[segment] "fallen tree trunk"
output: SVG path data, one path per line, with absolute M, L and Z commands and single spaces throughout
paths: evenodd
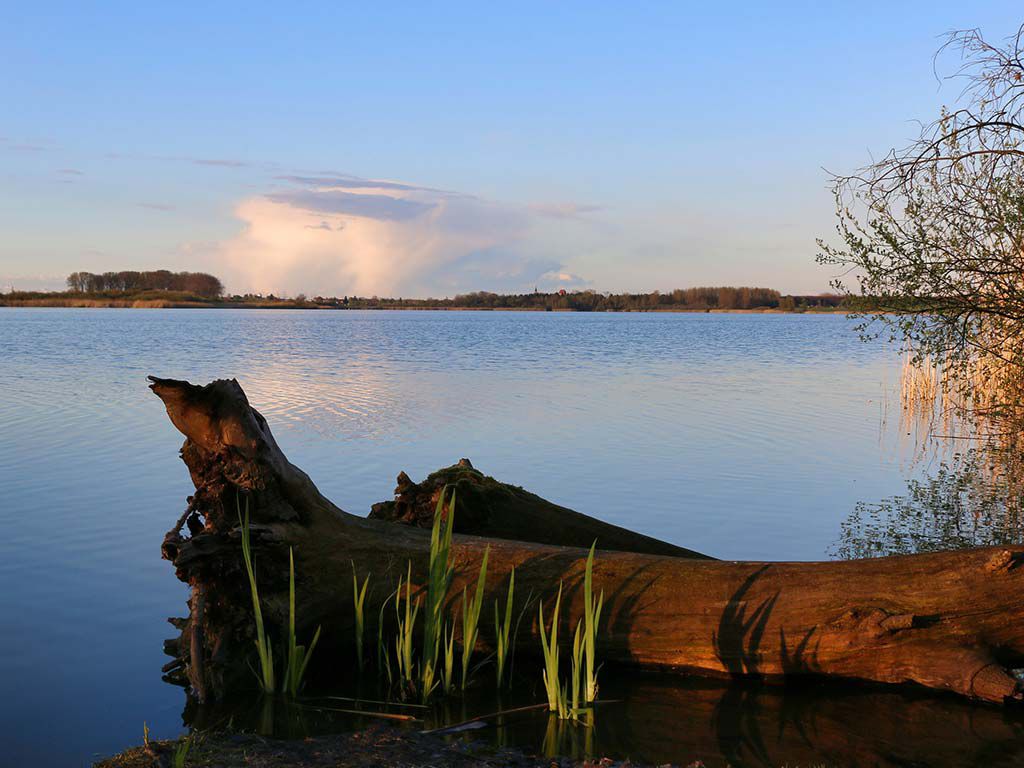
M 606 595 L 598 648 L 603 660 L 705 675 L 757 676 L 770 679 L 815 676 L 922 685 L 993 703 L 1021 697 L 1011 669 L 1024 663 L 1024 548 L 992 548 L 843 562 L 797 563 L 725 562 L 608 551 L 599 540 L 593 581 Z M 244 495 L 251 508 L 253 544 L 265 618 L 281 627 L 287 619 L 288 548 L 295 549 L 300 639 L 322 623 L 326 647 L 337 647 L 352 635 L 351 572 L 373 573 L 374 600 L 378 605 L 410 562 L 416 585 L 426 574 L 429 540 L 426 530 L 348 515 L 322 496 L 308 476 L 288 461 L 275 442 L 265 419 L 251 407 L 237 382 L 220 380 L 203 387 L 152 377 L 152 390 L 163 400 L 172 423 L 187 437 L 181 452 L 196 489 L 183 516 L 165 538 L 162 551 L 191 589 L 188 618 L 174 621 L 182 635 L 166 644 L 173 660 L 166 671 L 188 683 L 199 698 L 216 698 L 235 688 L 251 685 L 252 615 L 239 547 L 238 499 Z M 562 638 L 570 637 L 569 624 L 582 614 L 583 549 L 459 535 L 452 546 L 456 573 L 450 595 L 474 581 L 487 546 L 491 551 L 487 580 L 488 601 L 505 595 L 510 569 L 516 568 L 516 595 L 552 599 L 560 581 L 565 583 Z M 523 625 L 518 648 L 536 654 L 536 625 Z
M 669 556 L 711 559 L 706 555 L 611 524 L 555 504 L 519 487 L 500 482 L 475 469 L 468 459 L 463 458 L 457 464 L 432 473 L 420 483 L 414 483 L 404 471 L 398 475 L 394 500 L 373 504 L 369 518 L 431 528 L 439 495 L 447 487 L 456 494 L 458 513 L 455 517 L 454 532 L 552 545 L 589 548 L 595 540 L 600 541 L 602 549 Z

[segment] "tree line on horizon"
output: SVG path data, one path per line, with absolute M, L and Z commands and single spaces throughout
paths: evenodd
M 164 269 L 151 271 L 126 271 L 95 273 L 82 271 L 71 273 L 65 280 L 69 291 L 84 294 L 135 293 L 149 291 L 164 291 L 185 293 L 206 298 L 219 298 L 225 291 L 220 279 L 211 274 L 199 272 L 174 272 Z
M 443 307 L 487 309 L 541 309 L 585 311 L 726 310 L 769 309 L 795 310 L 809 308 L 835 308 L 842 305 L 842 297 L 831 294 L 808 296 L 783 295 L 779 291 L 769 288 L 720 286 L 716 287 L 700 287 L 643 293 L 604 293 L 591 290 L 502 294 L 484 291 L 473 292 L 442 299 L 419 299 L 346 296 L 342 298 L 316 297 L 308 301 L 315 304 L 351 308 Z
M 667 291 L 606 293 L 588 289 L 584 290 L 501 294 L 487 291 L 476 291 L 443 298 L 369 297 L 352 296 L 307 298 L 304 293 L 292 298 L 266 294 L 226 294 L 221 280 L 214 275 L 200 272 L 175 272 L 163 269 L 150 271 L 124 271 L 97 273 L 82 271 L 71 273 L 66 280 L 68 291 L 85 297 L 128 297 L 157 293 L 187 294 L 192 297 L 227 303 L 358 309 L 406 308 L 528 309 L 581 311 L 742 310 L 770 309 L 791 310 L 846 307 L 843 297 L 835 294 L 805 295 L 787 295 L 771 288 L 744 286 L 704 286 Z

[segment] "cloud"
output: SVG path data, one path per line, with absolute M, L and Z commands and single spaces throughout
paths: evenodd
M 446 295 L 483 290 L 495 292 L 527 292 L 537 288 L 549 288 L 556 282 L 549 277 L 562 268 L 562 264 L 557 260 L 541 256 L 524 255 L 506 248 L 497 247 L 492 249 L 473 253 L 455 261 L 442 273 L 437 275 L 439 286 Z
M 591 281 L 587 280 L 577 274 L 563 271 L 553 270 L 540 275 L 540 282 L 546 285 L 552 285 L 559 288 L 581 288 L 591 285 Z
M 445 193 L 444 190 L 413 185 L 395 181 L 363 179 L 343 174 L 325 174 L 321 175 L 281 175 L 274 178 L 303 186 L 316 188 L 365 189 L 372 189 L 406 191 L 417 191 L 439 193 Z
M 558 219 L 568 219 L 579 218 L 587 214 L 597 212 L 603 210 L 602 206 L 595 205 L 581 204 L 569 202 L 562 202 L 560 203 L 534 203 L 529 206 L 532 211 L 538 215 Z
M 318 190 L 299 190 L 266 195 L 269 200 L 313 212 L 333 214 L 344 214 L 388 221 L 401 221 L 411 219 L 429 211 L 434 204 L 380 194 L 359 194 L 336 189 Z
M 142 208 L 164 212 L 168 212 L 176 210 L 176 206 L 168 204 L 149 202 L 139 202 L 137 205 Z
M 534 234 L 539 215 L 529 207 L 495 202 L 468 195 L 403 182 L 362 179 L 341 174 L 276 177 L 293 185 L 241 201 L 234 211 L 243 226 L 238 235 L 218 245 L 214 253 L 229 289 L 240 291 L 351 295 L 444 295 L 471 290 L 530 290 L 547 275 L 565 274 L 563 260 L 541 253 Z
M 250 167 L 249 163 L 241 161 L 229 159 L 205 158 L 190 158 L 191 162 L 196 165 L 207 166 L 231 168 L 239 168 Z
M 67 168 L 65 169 L 59 169 L 57 172 L 58 174 L 70 176 L 82 176 L 85 174 L 80 170 L 72 168 Z

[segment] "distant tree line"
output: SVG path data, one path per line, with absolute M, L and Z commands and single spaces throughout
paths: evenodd
M 590 290 L 549 294 L 538 293 L 514 295 L 502 295 L 486 292 L 478 292 L 456 296 L 453 303 L 458 306 L 501 308 L 529 308 L 542 306 L 580 311 L 615 311 L 671 309 L 749 309 L 778 307 L 782 298 L 780 293 L 773 289 L 749 287 L 698 287 L 665 292 L 655 291 L 648 293 L 602 293 Z
M 523 294 L 502 294 L 480 291 L 443 299 L 427 298 L 422 299 L 344 296 L 340 298 L 319 296 L 309 299 L 303 296 L 301 300 L 311 305 L 355 309 L 421 308 L 520 309 L 591 311 L 657 311 L 686 310 L 690 311 L 779 309 L 792 311 L 815 308 L 845 308 L 843 298 L 835 294 L 812 295 L 783 295 L 772 289 L 752 287 L 699 287 L 665 292 L 655 291 L 648 293 L 602 293 L 590 290 L 581 291 L 535 292 Z M 257 298 L 238 296 L 237 300 L 251 300 Z M 259 297 L 272 300 L 276 297 Z
M 163 291 L 180 292 L 208 298 L 217 298 L 223 294 L 224 288 L 219 278 L 206 273 L 196 272 L 172 272 L 168 270 L 157 270 L 153 271 L 130 271 L 108 272 L 99 274 L 87 272 L 74 272 L 68 276 L 66 282 L 69 290 L 78 293 L 92 294 L 116 292 L 121 293 L 135 293 L 149 291 Z
M 252 293 L 225 296 L 221 280 L 208 273 L 156 271 L 76 272 L 67 277 L 68 292 L 86 297 L 121 298 L 145 294 L 147 299 L 157 292 L 180 294 L 228 305 L 293 308 L 366 309 L 438 308 L 616 312 L 621 311 L 660 311 L 767 310 L 801 311 L 807 309 L 849 309 L 851 299 L 835 294 L 809 295 L 784 295 L 773 289 L 758 287 L 700 287 L 643 293 L 605 293 L 589 290 L 503 294 L 481 291 L 442 298 L 365 297 L 352 296 L 332 297 L 299 295 L 292 298 Z M 23 293 L 18 296 L 24 299 L 45 298 L 45 294 Z

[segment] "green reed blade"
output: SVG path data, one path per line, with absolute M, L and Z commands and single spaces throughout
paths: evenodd
M 257 648 L 260 664 L 259 684 L 264 693 L 273 693 L 276 689 L 274 662 L 270 640 L 266 635 L 251 549 L 251 538 L 249 518 L 249 500 L 246 496 L 244 519 L 238 497 L 236 494 L 236 509 L 238 513 L 241 532 L 243 558 L 250 587 L 256 633 L 255 643 Z

